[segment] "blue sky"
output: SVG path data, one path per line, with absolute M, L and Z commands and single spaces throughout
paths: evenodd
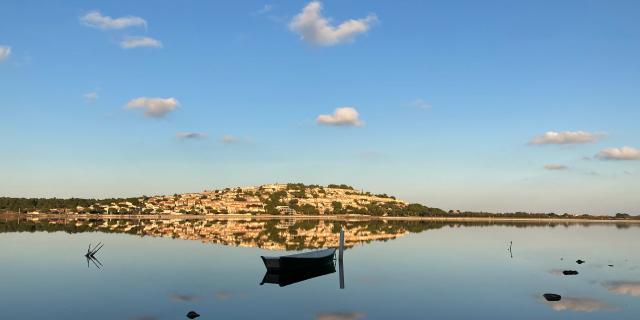
M 640 213 L 640 105 L 640 3 L 636 1 L 333 1 L 294 1 L 3 1 L 0 5 L 0 177 L 0 194 L 10 196 L 104 197 L 189 192 L 210 188 L 278 182 L 345 183 L 376 192 L 392 193 L 407 200 L 448 209 L 606 213 Z

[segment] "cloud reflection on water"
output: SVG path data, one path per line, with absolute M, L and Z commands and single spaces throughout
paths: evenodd
M 626 281 L 614 281 L 610 282 L 606 282 L 602 285 L 609 290 L 609 292 L 620 295 L 628 295 L 636 297 L 640 297 L 640 282 Z
M 549 270 L 549 273 L 553 275 L 560 276 L 564 275 L 563 274 L 562 271 L 564 270 L 558 269 L 553 269 Z
M 336 312 L 332 313 L 320 313 L 316 315 L 316 320 L 355 320 L 364 318 L 365 314 L 360 312 Z
M 139 316 L 132 319 L 134 320 L 157 320 L 158 318 L 158 317 L 147 315 L 142 315 L 144 316 Z
M 589 298 L 568 298 L 562 297 L 561 301 L 552 302 L 541 300 L 542 301 L 556 311 L 566 311 L 591 312 L 604 310 L 605 311 L 610 311 L 615 310 L 615 307 L 603 301 L 595 299 Z
M 192 302 L 198 300 L 198 297 L 194 295 L 182 294 L 175 294 L 175 293 L 170 295 L 170 299 L 174 301 L 181 302 Z
M 233 297 L 231 292 L 221 291 L 220 292 L 216 292 L 214 295 L 217 300 L 227 300 Z

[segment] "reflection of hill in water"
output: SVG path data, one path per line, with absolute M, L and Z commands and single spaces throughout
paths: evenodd
M 136 235 L 191 240 L 235 246 L 254 247 L 277 250 L 296 250 L 329 247 L 337 247 L 340 227 L 345 227 L 345 245 L 350 248 L 357 244 L 394 239 L 408 234 L 446 227 L 473 226 L 477 227 L 498 225 L 520 227 L 550 227 L 576 225 L 567 223 L 540 223 L 500 222 L 489 221 L 483 222 L 404 221 L 394 220 L 345 221 L 341 220 L 190 220 L 179 219 L 165 220 L 143 219 L 23 219 L 0 219 L 0 233 L 11 232 L 54 232 L 61 231 L 69 233 L 91 232 L 122 233 Z M 588 223 L 581 223 L 582 227 L 592 225 Z M 628 227 L 628 225 L 615 225 L 619 227 Z

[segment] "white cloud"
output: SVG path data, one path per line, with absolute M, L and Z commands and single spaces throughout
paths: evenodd
M 636 148 L 625 146 L 621 148 L 607 148 L 600 151 L 595 157 L 601 160 L 640 160 L 640 149 Z
M 544 169 L 551 170 L 566 170 L 569 168 L 565 165 L 559 164 L 546 164 L 545 166 L 544 164 Z
M 313 44 L 324 46 L 330 46 L 351 41 L 359 34 L 366 33 L 377 20 L 376 15 L 370 14 L 364 18 L 347 20 L 336 27 L 331 25 L 329 20 L 321 15 L 322 7 L 321 3 L 317 1 L 312 1 L 304 7 L 302 11 L 292 19 L 289 25 L 290 30 L 300 35 L 303 40 Z
M 355 108 L 349 107 L 343 107 L 339 108 L 336 108 L 332 115 L 319 115 L 316 120 L 317 124 L 323 125 L 344 126 L 363 126 L 364 122 L 359 119 L 359 114 Z
M 256 12 L 257 15 L 260 15 L 268 13 L 272 11 L 273 7 L 271 4 L 265 4 L 261 9 Z
M 125 39 L 120 42 L 120 46 L 124 49 L 128 49 L 140 47 L 148 47 L 159 48 L 163 47 L 162 41 L 148 37 L 125 37 Z
M 431 104 L 420 98 L 418 98 L 412 102 L 412 106 L 422 109 L 429 109 L 433 106 Z
M 156 98 L 138 97 L 140 98 L 133 99 L 127 103 L 126 108 L 131 109 L 138 108 L 144 110 L 144 113 L 147 117 L 158 118 L 164 117 L 167 114 L 172 111 L 180 105 L 179 101 L 173 97 L 169 98 Z
M 640 297 L 640 282 L 609 282 L 603 284 L 610 292 L 621 295 L 628 295 L 636 297 Z
M 105 30 L 112 29 L 121 29 L 134 26 L 143 26 L 146 28 L 147 24 L 146 20 L 140 17 L 134 16 L 126 16 L 117 18 L 113 18 L 109 16 L 104 16 L 98 11 L 91 11 L 85 15 L 80 18 L 80 20 L 84 25 Z
M 563 145 L 568 144 L 578 144 L 583 143 L 596 142 L 607 135 L 603 133 L 591 133 L 583 131 L 569 131 L 561 132 L 549 131 L 541 135 L 536 137 L 529 142 L 529 144 L 536 145 L 555 144 L 559 144 Z
M 207 134 L 203 133 L 195 132 L 178 132 L 176 135 L 177 138 L 182 140 L 191 139 L 203 139 L 207 137 Z
M 240 141 L 237 137 L 230 135 L 224 135 L 221 140 L 222 143 L 228 144 L 235 143 Z
M 98 92 L 94 91 L 86 93 L 82 96 L 87 100 L 90 101 L 94 101 L 98 99 L 99 97 L 99 96 Z
M 10 46 L 0 45 L 0 61 L 2 61 L 6 59 L 10 56 L 12 50 Z

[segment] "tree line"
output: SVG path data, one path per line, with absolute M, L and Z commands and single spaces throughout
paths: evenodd
M 119 198 L 97 199 L 67 198 L 69 199 L 53 198 L 22 198 L 0 197 L 0 211 L 20 212 L 31 211 L 48 211 L 54 209 L 71 209 L 75 210 L 77 206 L 86 207 L 96 204 L 106 204 L 122 202 L 130 202 L 135 205 L 139 205 L 140 203 L 138 198 Z

